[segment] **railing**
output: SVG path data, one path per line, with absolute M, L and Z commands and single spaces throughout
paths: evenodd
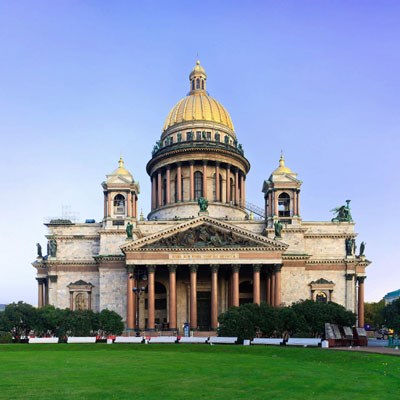
M 265 210 L 260 207 L 257 206 L 251 203 L 247 202 L 246 201 L 245 208 L 246 209 L 263 218 L 264 220 L 265 216 Z
M 179 142 L 169 145 L 157 148 L 157 145 L 153 150 L 152 155 L 155 156 L 172 150 L 181 149 L 187 149 L 200 148 L 198 149 L 208 148 L 223 149 L 234 152 L 244 157 L 244 152 L 242 147 L 237 147 L 227 144 L 220 142 L 216 142 L 205 140 L 192 140 L 190 141 L 185 141 Z

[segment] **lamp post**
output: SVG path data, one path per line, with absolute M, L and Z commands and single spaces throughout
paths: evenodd
M 136 335 L 138 336 L 140 331 L 139 322 L 139 306 L 141 295 L 146 292 L 145 291 L 146 287 L 144 286 L 144 282 L 147 281 L 147 275 L 145 270 L 135 268 L 135 269 L 133 273 L 130 277 L 131 279 L 135 279 L 136 286 L 131 289 L 136 297 L 135 308 L 135 327 Z

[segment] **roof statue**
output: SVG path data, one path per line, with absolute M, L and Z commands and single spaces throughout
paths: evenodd
M 351 200 L 346 200 L 346 205 L 344 205 L 337 207 L 330 211 L 336 213 L 336 216 L 330 221 L 335 222 L 353 222 L 352 218 L 349 204 Z

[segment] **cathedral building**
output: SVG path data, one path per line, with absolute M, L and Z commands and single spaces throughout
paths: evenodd
M 358 314 L 358 326 L 364 326 L 364 283 L 368 261 L 361 246 L 359 255 L 355 254 L 355 225 L 351 217 L 349 203 L 337 209 L 337 217 L 331 221 L 309 222 L 302 220 L 300 202 L 302 183 L 295 172 L 290 169 L 281 154 L 278 166 L 263 183 L 264 209 L 257 209 L 246 203 L 246 179 L 251 166 L 237 138 L 229 112 L 207 92 L 207 74 L 198 61 L 189 76 L 189 93 L 172 108 L 165 121 L 161 136 L 154 147 L 151 158 L 146 167 L 151 183 L 151 210 L 146 219 L 138 213 L 139 186 L 120 158 L 117 169 L 108 175 L 102 185 L 104 196 L 104 217 L 100 223 L 90 220 L 80 224 L 61 218 L 48 222 L 48 254 L 43 256 L 38 246 L 38 256 L 33 265 L 37 272 L 39 307 L 50 304 L 60 308 L 103 310 L 114 310 L 122 316 L 128 329 L 155 330 L 162 329 L 175 331 L 189 322 L 191 329 L 209 331 L 217 329 L 219 314 L 234 306 L 249 302 L 265 302 L 277 308 L 304 299 L 326 302 L 333 301 Z

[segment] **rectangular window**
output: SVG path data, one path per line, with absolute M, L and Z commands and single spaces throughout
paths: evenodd
M 197 131 L 196 134 L 196 140 L 201 140 L 201 131 Z
M 220 142 L 220 134 L 219 133 L 215 133 L 215 140 L 216 142 Z
M 210 140 L 211 140 L 211 132 L 207 132 L 206 135 L 207 139 Z

